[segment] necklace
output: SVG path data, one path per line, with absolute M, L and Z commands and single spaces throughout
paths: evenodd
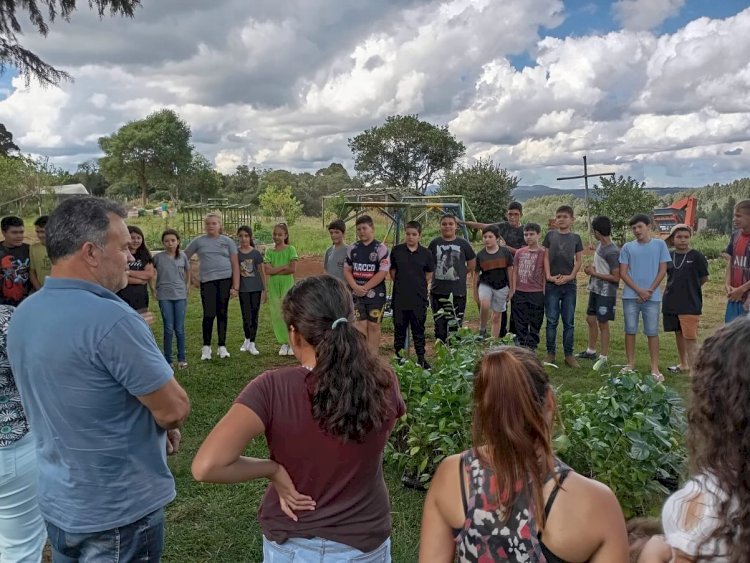
M 683 255 L 683 260 L 681 261 L 679 265 L 677 265 L 676 261 L 676 257 L 678 253 L 675 250 L 673 257 L 674 270 L 679 270 L 685 263 L 686 262 L 689 251 Z

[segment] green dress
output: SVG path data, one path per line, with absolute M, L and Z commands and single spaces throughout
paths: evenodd
M 294 285 L 294 278 L 292 274 L 277 274 L 268 276 L 267 290 L 268 306 L 270 310 L 271 322 L 274 334 L 279 344 L 288 344 L 288 330 L 282 314 L 281 307 L 283 299 L 288 290 Z M 275 250 L 274 248 L 266 249 L 265 253 L 264 262 L 269 263 L 272 267 L 276 268 L 287 265 L 294 261 L 298 260 L 298 255 L 296 249 L 292 246 L 287 246 L 281 250 Z

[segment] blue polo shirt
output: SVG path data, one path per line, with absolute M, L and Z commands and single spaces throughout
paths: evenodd
M 174 376 L 145 321 L 116 295 L 101 286 L 80 280 L 48 277 L 42 289 L 24 301 L 12 318 L 7 339 L 8 354 L 32 432 L 36 439 L 39 469 L 39 504 L 44 518 L 63 530 L 72 533 L 87 533 L 107 530 L 130 524 L 169 503 L 175 496 L 174 481 L 166 463 L 166 432 L 157 425 L 151 413 L 137 398 L 162 388 Z

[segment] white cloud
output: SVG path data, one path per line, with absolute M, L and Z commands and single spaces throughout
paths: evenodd
M 665 20 L 678 14 L 685 3 L 685 0 L 618 0 L 612 5 L 612 10 L 615 17 L 625 28 L 635 30 L 649 30 L 657 27 Z

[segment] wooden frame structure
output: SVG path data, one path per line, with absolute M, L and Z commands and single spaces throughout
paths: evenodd
M 229 204 L 227 199 L 209 199 L 204 203 L 180 205 L 183 219 L 183 228 L 182 235 L 186 245 L 190 240 L 204 233 L 204 221 L 206 214 L 213 212 L 218 213 L 222 216 L 223 232 L 232 238 L 238 227 L 244 225 L 252 226 L 251 204 Z

